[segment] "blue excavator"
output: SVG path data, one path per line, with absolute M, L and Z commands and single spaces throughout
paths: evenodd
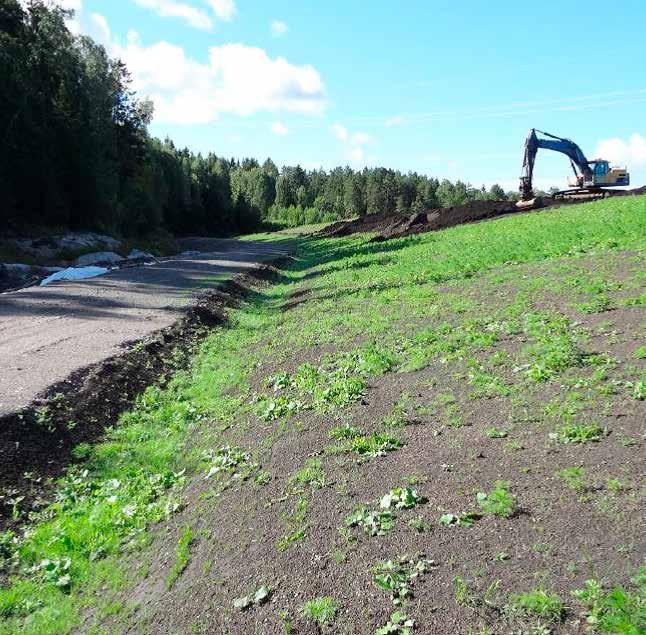
M 540 206 L 540 202 L 535 196 L 533 190 L 533 173 L 536 156 L 539 149 L 545 149 L 554 151 L 564 154 L 569 158 L 575 176 L 567 180 L 571 189 L 558 192 L 553 197 L 562 199 L 573 198 L 601 198 L 609 195 L 609 191 L 602 188 L 607 187 L 628 186 L 630 182 L 629 174 L 625 168 L 610 167 L 609 161 L 602 159 L 588 160 L 579 146 L 570 139 L 563 138 L 535 129 L 531 129 L 526 139 L 524 151 L 523 172 L 520 178 L 520 189 L 521 199 L 517 204 L 519 208 L 524 209 Z M 537 136 L 538 132 L 542 137 Z

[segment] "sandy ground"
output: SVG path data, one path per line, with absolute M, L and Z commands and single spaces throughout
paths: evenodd
M 0 295 L 0 417 L 16 412 L 29 405 L 39 394 L 76 371 L 109 358 L 118 352 L 124 345 L 172 324 L 179 318 L 199 295 L 216 283 L 288 252 L 289 244 L 284 244 L 201 238 L 182 240 L 182 249 L 202 251 L 200 256 L 179 256 L 154 265 L 118 270 L 94 279 L 76 282 L 58 282 L 46 287 L 34 287 Z

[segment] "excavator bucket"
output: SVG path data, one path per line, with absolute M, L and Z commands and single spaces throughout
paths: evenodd
M 542 205 L 542 201 L 540 197 L 536 197 L 528 200 L 521 200 L 516 203 L 517 209 L 522 210 L 528 210 L 540 208 Z

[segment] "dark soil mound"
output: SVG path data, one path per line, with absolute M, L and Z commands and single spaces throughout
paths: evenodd
M 427 213 L 419 213 L 411 216 L 395 215 L 370 215 L 351 221 L 343 221 L 330 225 L 321 232 L 320 236 L 331 237 L 339 237 L 359 233 L 374 232 L 378 234 L 373 240 L 378 241 L 401 237 L 423 232 L 430 231 L 518 211 L 513 201 L 496 201 L 489 200 L 471 202 L 461 206 L 432 210 Z
M 371 242 L 378 242 L 441 229 L 470 222 L 474 222 L 507 214 L 530 211 L 517 209 L 515 201 L 503 200 L 471 201 L 463 205 L 431 210 L 427 212 L 406 216 L 400 214 L 392 215 L 379 214 L 369 215 L 350 221 L 340 221 L 325 228 L 318 235 L 324 237 L 342 237 L 357 233 L 377 233 Z M 589 198 L 556 199 L 545 195 L 537 200 L 537 208 L 577 204 L 588 202 Z M 620 190 L 607 192 L 612 196 L 625 196 L 646 194 L 646 185 L 632 190 Z

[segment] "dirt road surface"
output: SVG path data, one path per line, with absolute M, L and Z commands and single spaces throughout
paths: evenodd
M 0 417 L 16 412 L 30 404 L 38 395 L 74 372 L 112 357 L 126 344 L 172 324 L 182 315 L 197 297 L 223 280 L 289 252 L 289 244 L 201 238 L 181 240 L 182 249 L 203 252 L 198 256 L 178 256 L 153 265 L 117 270 L 97 278 L 76 282 L 58 282 L 46 287 L 33 287 L 0 295 Z

